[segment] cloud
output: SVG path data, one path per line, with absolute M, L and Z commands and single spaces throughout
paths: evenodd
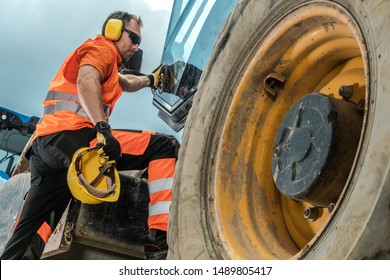
M 158 0 L 144 0 L 149 6 L 152 10 L 164 10 L 170 12 L 172 8 L 173 4 L 173 0 L 162 1 Z

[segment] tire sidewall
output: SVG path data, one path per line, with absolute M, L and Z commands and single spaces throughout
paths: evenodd
M 209 226 L 207 210 L 207 186 L 210 176 L 209 171 L 222 129 L 218 124 L 228 117 L 228 108 L 233 96 L 231 86 L 239 76 L 240 69 L 251 49 L 274 22 L 293 8 L 310 1 L 241 1 L 236 8 L 220 35 L 208 64 L 202 76 L 201 82 L 186 124 L 175 179 L 171 212 L 169 240 L 170 250 L 169 257 L 175 259 L 195 259 L 199 258 L 212 259 L 221 257 L 214 245 L 213 235 Z M 390 125 L 387 121 L 388 110 L 386 106 L 390 104 L 389 85 L 390 72 L 385 62 L 390 57 L 387 48 L 390 44 L 390 39 L 385 32 L 389 22 L 390 1 L 337 0 L 324 2 L 336 2 L 345 8 L 355 19 L 361 30 L 367 48 L 366 59 L 369 66 L 367 70 L 368 87 L 369 93 L 367 127 L 364 133 L 364 142 L 357 160 L 356 169 L 347 190 L 343 195 L 340 205 L 333 214 L 333 218 L 324 234 L 312 243 L 312 249 L 301 253 L 297 258 L 320 259 L 371 258 L 380 250 L 389 249 L 389 226 L 390 217 L 388 202 L 390 198 L 389 183 L 390 141 Z

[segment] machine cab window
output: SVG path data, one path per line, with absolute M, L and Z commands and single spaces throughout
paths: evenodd
M 154 92 L 153 104 L 159 109 L 159 117 L 163 120 L 173 129 L 177 132 L 184 127 L 188 112 L 192 105 L 193 98 L 198 88 L 199 80 L 214 47 L 214 43 L 224 24 L 228 16 L 236 5 L 238 1 L 206 1 L 184 0 L 182 1 L 175 1 L 172 11 L 171 18 L 164 47 L 161 63 L 165 65 L 164 74 L 164 86 Z

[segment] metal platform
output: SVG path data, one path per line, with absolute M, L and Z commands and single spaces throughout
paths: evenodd
M 143 242 L 148 233 L 147 223 L 149 198 L 147 182 L 143 179 L 121 173 L 121 193 L 117 202 L 113 203 L 104 203 L 96 205 L 86 205 L 72 199 L 61 220 L 46 245 L 42 258 L 49 259 L 143 259 Z M 29 173 L 22 173 L 12 177 L 8 182 L 1 186 L 0 193 L 2 198 L 1 223 L 2 232 L 0 248 L 1 252 L 12 233 L 13 226 L 23 203 L 23 197 L 30 187 Z

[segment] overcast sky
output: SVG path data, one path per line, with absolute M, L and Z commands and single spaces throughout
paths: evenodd
M 143 61 L 142 72 L 148 74 L 160 63 L 163 46 L 171 12 L 173 0 L 37 0 L 0 0 L 0 30 L 1 34 L 0 55 L 0 106 L 28 115 L 34 115 L 40 117 L 42 113 L 41 103 L 46 96 L 49 83 L 67 55 L 88 38 L 93 38 L 101 32 L 101 27 L 108 14 L 116 10 L 121 10 L 140 15 L 143 20 L 142 37 Z M 117 103 L 114 111 L 110 119 L 110 123 L 113 128 L 144 129 L 162 132 L 174 135 L 178 138 L 182 137 L 168 127 L 157 115 L 158 111 L 152 104 L 152 95 L 149 88 L 133 93 L 123 94 Z

